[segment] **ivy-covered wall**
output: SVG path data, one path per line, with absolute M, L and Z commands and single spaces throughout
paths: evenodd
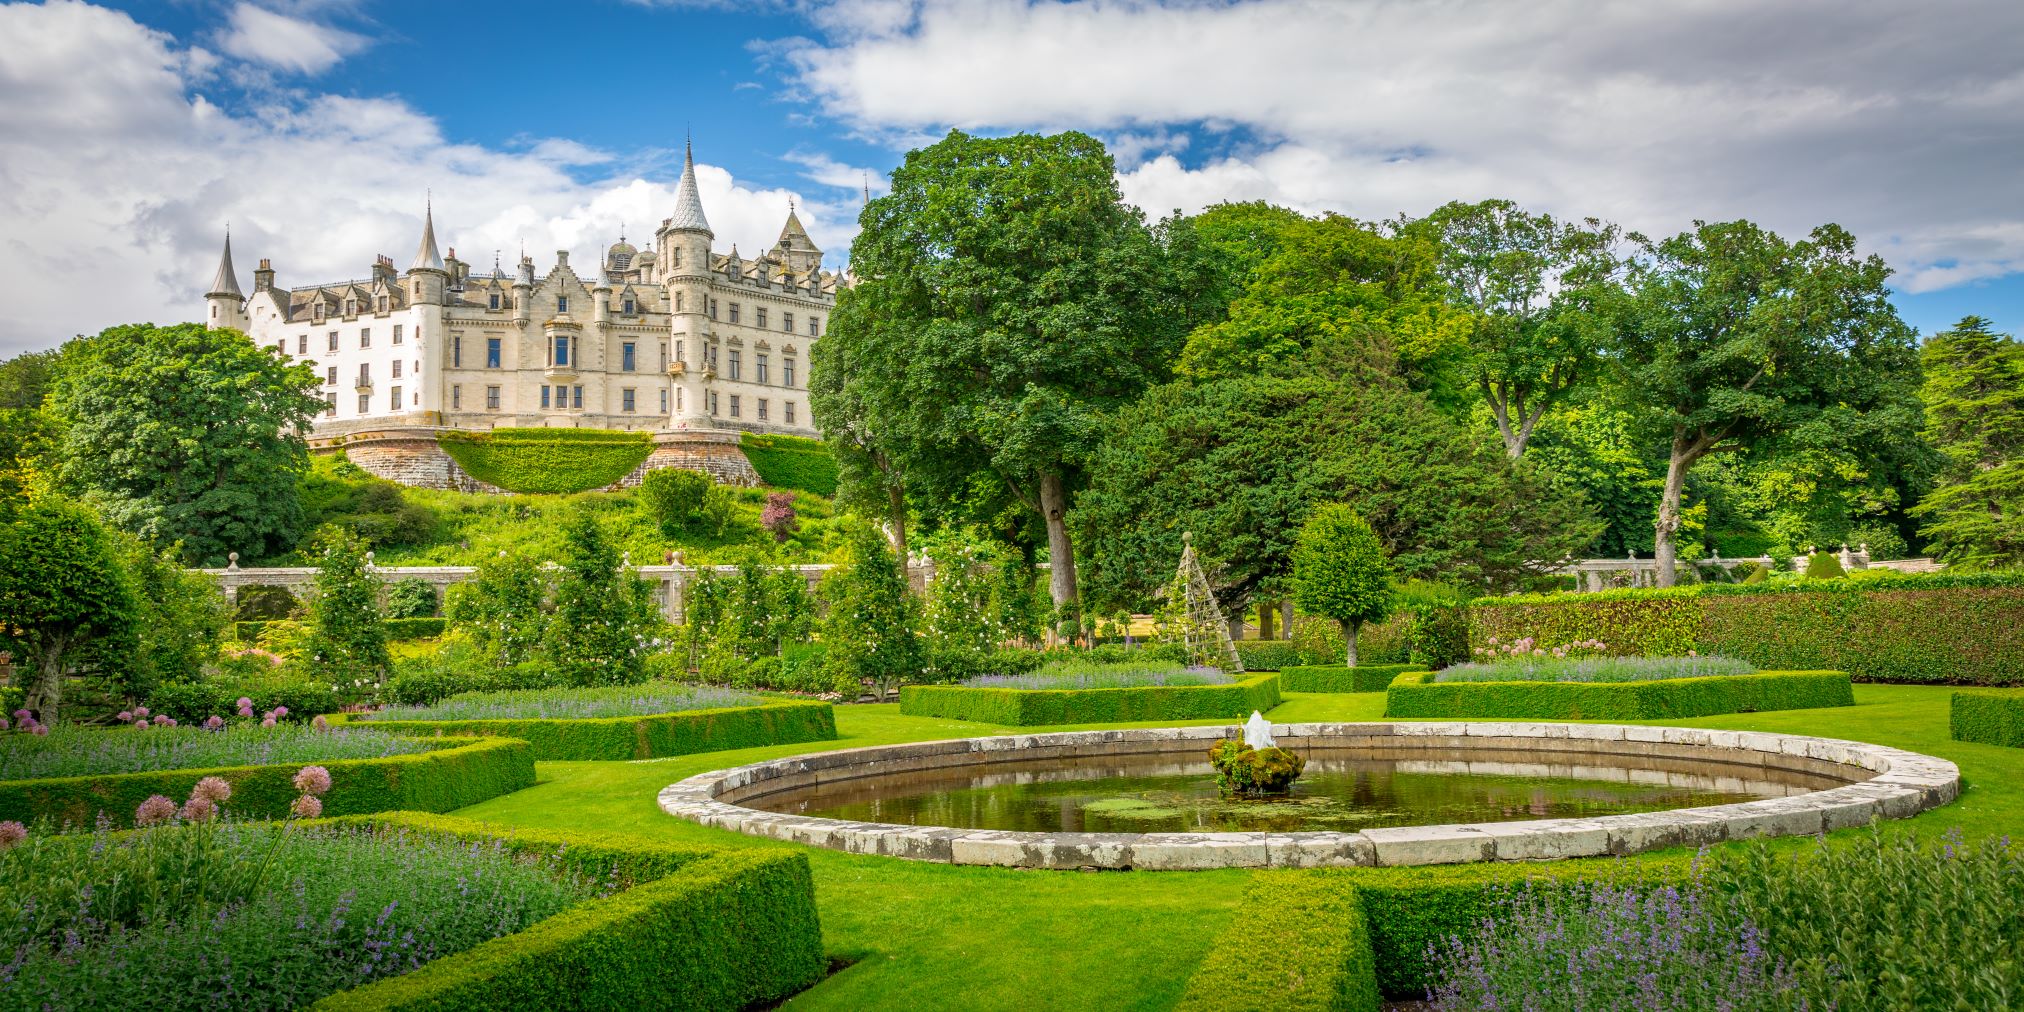
M 514 493 L 573 493 L 607 487 L 624 478 L 646 460 L 652 448 L 647 433 L 590 429 L 525 429 L 508 428 L 482 432 L 445 432 L 438 436 L 439 445 L 468 475 Z

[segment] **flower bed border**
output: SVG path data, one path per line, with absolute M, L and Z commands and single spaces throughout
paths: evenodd
M 32 823 L 45 818 L 58 825 L 90 829 L 102 811 L 118 826 L 130 826 L 135 809 L 150 795 L 184 798 L 201 778 L 214 775 L 228 781 L 233 791 L 228 809 L 243 818 L 283 818 L 300 792 L 291 780 L 304 765 L 321 765 L 330 772 L 333 786 L 323 799 L 323 811 L 331 816 L 407 810 L 442 813 L 535 785 L 534 759 L 527 742 L 510 738 L 446 737 L 432 742 L 430 751 L 383 757 L 245 766 L 183 769 L 0 781 L 0 819 Z
M 1352 668 L 1345 665 L 1313 665 L 1291 666 L 1281 669 L 1282 689 L 1291 692 L 1344 693 L 1385 692 L 1396 677 L 1402 673 L 1428 671 L 1427 665 L 1408 664 L 1362 665 Z
M 815 753 L 706 773 L 669 785 L 657 797 L 663 811 L 707 826 L 844 851 L 949 863 L 1061 869 L 1093 868 L 1167 870 L 1243 867 L 1301 868 L 1448 864 L 1619 855 L 1762 836 L 1812 835 L 1866 824 L 1873 818 L 1903 818 L 1953 801 L 1960 792 L 1959 768 L 1949 761 L 1883 746 L 1797 735 L 1633 725 L 1481 722 L 1294 723 L 1273 728 L 1281 748 L 1347 748 L 1524 750 L 1545 756 L 1598 754 L 1709 761 L 1842 777 L 1853 782 L 1828 790 L 1737 804 L 1588 818 L 1378 828 L 1355 832 L 1146 833 L 1138 834 L 1019 832 L 841 821 L 757 810 L 743 802 L 816 783 L 902 772 L 1047 758 L 1174 753 L 1196 755 L 1211 742 L 1242 734 L 1238 725 L 1149 728 L 986 737 Z
M 834 709 L 828 702 L 780 701 L 755 705 L 625 717 L 570 719 L 412 720 L 355 720 L 351 714 L 342 717 L 355 725 L 408 735 L 499 736 L 528 741 L 534 761 L 618 761 L 658 758 L 753 747 L 836 740 Z
M 1262 671 L 1222 685 L 1168 686 L 1083 689 L 1020 689 L 948 685 L 906 686 L 900 692 L 900 711 L 903 715 L 945 718 L 1013 726 L 1038 726 L 1086 723 L 1233 718 L 1270 710 L 1281 701 L 1281 674 Z
M 1386 718 L 1433 719 L 1657 720 L 1725 714 L 1854 705 L 1850 676 L 1837 671 L 1781 671 L 1750 674 L 1616 682 L 1495 681 L 1435 682 L 1435 672 L 1408 672 L 1395 677 L 1387 691 Z

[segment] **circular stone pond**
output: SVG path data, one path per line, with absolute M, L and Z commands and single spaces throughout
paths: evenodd
M 1055 868 L 1183 869 L 1229 867 L 1423 864 L 1595 856 L 1761 836 L 1808 834 L 1909 815 L 1954 800 L 1959 771 L 1945 760 L 1857 742 L 1765 733 L 1635 726 L 1527 723 L 1282 724 L 1273 729 L 1279 744 L 1307 757 L 1306 772 L 1288 797 L 1253 801 L 1221 799 L 1205 755 L 1210 743 L 1242 733 L 1236 726 L 1117 730 L 977 738 L 819 753 L 698 775 L 661 791 L 662 809 L 707 825 L 854 852 L 956 863 Z

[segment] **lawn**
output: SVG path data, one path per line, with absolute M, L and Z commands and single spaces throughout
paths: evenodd
M 805 848 L 813 865 L 827 948 L 859 962 L 790 1002 L 793 1008 L 1170 1008 L 1226 918 L 1236 914 L 1244 883 L 1256 872 L 1070 873 L 945 866 Z M 461 810 L 460 815 L 513 825 L 614 830 L 667 840 L 741 847 L 797 847 L 696 826 L 661 813 L 653 800 L 660 787 L 698 772 L 805 752 L 922 740 L 1083 728 L 1003 728 L 971 722 L 901 716 L 893 704 L 838 706 L 839 740 L 624 763 L 542 763 L 538 786 Z M 2002 786 L 2024 783 L 2024 750 L 1953 742 L 1947 736 L 1948 687 L 1857 685 L 1855 707 L 1720 716 L 1676 721 L 1677 725 L 1791 732 L 1862 740 L 1942 756 L 1959 764 L 1967 787 L 1960 802 L 1910 821 L 1926 834 L 1961 824 L 1971 836 L 2024 830 L 2024 792 Z M 1384 694 L 1292 694 L 1268 716 L 1278 722 L 1382 720 Z

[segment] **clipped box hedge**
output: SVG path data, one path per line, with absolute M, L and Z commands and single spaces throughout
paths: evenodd
M 838 480 L 838 467 L 834 456 L 828 446 L 818 440 L 779 434 L 759 434 L 746 432 L 741 435 L 741 449 L 765 485 L 778 488 L 800 490 L 827 497 L 835 496 Z
M 956 685 L 908 686 L 901 689 L 901 714 L 1020 726 L 1200 719 L 1242 719 L 1254 711 L 1267 712 L 1280 702 L 1280 674 L 1268 672 L 1249 675 L 1229 684 L 1213 685 L 1041 690 L 969 687 Z
M 1785 671 L 1741 675 L 1617 682 L 1490 681 L 1482 682 L 1435 682 L 1435 672 L 1401 674 L 1387 690 L 1386 718 L 1512 718 L 1558 720 L 1650 720 L 1736 713 L 1854 705 L 1849 675 L 1833 671 Z
M 769 1007 L 821 980 L 826 969 L 811 874 L 805 854 L 768 849 L 720 850 L 655 845 L 625 835 L 497 828 L 469 820 L 400 813 L 364 821 L 389 827 L 474 841 L 501 841 L 516 852 L 560 856 L 580 873 L 602 879 L 618 868 L 622 891 L 578 905 L 521 931 L 423 965 L 414 971 L 326 997 L 312 1009 L 416 1012 L 627 1009 L 728 1009 Z
M 439 446 L 469 475 L 512 493 L 572 493 L 604 488 L 627 476 L 648 458 L 652 449 L 648 433 L 591 429 L 502 428 L 484 432 L 445 432 L 438 435 Z
M 2024 748 L 2024 696 L 1987 692 L 1954 692 L 1950 702 L 1950 737 L 1960 741 Z
M 1597 638 L 1619 655 L 1680 656 L 1691 650 L 1740 658 L 1766 670 L 1839 670 L 1862 682 L 2024 686 L 2024 573 L 1904 575 L 1867 572 L 1850 578 L 1763 585 L 1702 585 L 1678 588 L 1478 599 L 1469 608 L 1470 642 L 1480 648 L 1493 636 L 1505 643 L 1529 636 L 1544 647 Z
M 1282 671 L 1291 667 L 1315 663 L 1315 658 L 1299 644 L 1289 640 L 1238 640 L 1233 643 L 1246 671 Z
M 402 720 L 359 720 L 349 715 L 331 718 L 401 735 L 497 736 L 527 741 L 535 761 L 617 761 L 656 758 L 774 745 L 833 740 L 837 737 L 833 707 L 827 702 L 785 701 L 753 706 L 688 711 L 656 715 L 584 719 Z
M 305 765 L 321 765 L 329 771 L 333 786 L 323 798 L 323 812 L 333 816 L 403 810 L 444 813 L 534 785 L 534 757 L 527 742 L 509 738 L 447 737 L 431 743 L 431 751 L 379 758 L 254 766 L 169 770 L 91 776 L 0 781 L 0 821 L 15 820 L 31 824 L 40 818 L 89 829 L 102 811 L 118 826 L 130 825 L 135 809 L 150 795 L 161 794 L 181 802 L 203 776 L 220 776 L 232 785 L 228 811 L 240 818 L 284 818 L 299 792 L 291 780 Z
M 1353 668 L 1343 665 L 1311 665 L 1282 668 L 1282 690 L 1290 692 L 1351 693 L 1386 691 L 1398 675 L 1410 671 L 1426 671 L 1425 665 L 1407 664 L 1363 665 Z
M 1330 869 L 1310 873 L 1258 872 L 1246 890 L 1239 912 L 1219 934 L 1203 964 L 1189 979 L 1177 1009 L 1187 1012 L 1236 1009 L 1285 1010 L 1289 1012 L 1376 1012 L 1380 1007 L 1374 953 L 1359 896 L 1343 876 Z

